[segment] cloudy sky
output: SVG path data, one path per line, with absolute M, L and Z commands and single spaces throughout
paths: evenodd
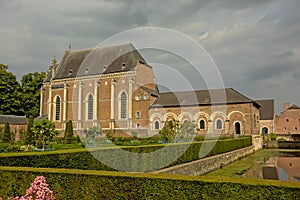
M 36 71 L 46 71 L 51 63 L 53 56 L 60 58 L 65 50 L 72 43 L 72 50 L 89 48 L 94 47 L 102 41 L 117 33 L 130 29 L 142 27 L 161 27 L 178 31 L 192 38 L 204 47 L 217 65 L 226 87 L 233 87 L 250 98 L 255 99 L 275 98 L 277 113 L 281 111 L 281 104 L 288 101 L 300 105 L 300 35 L 300 0 L 226 0 L 222 1 L 216 0 L 205 1 L 195 0 L 187 0 L 183 1 L 175 0 L 146 1 L 142 0 L 74 0 L 70 1 L 64 0 L 0 0 L 0 62 L 8 65 L 10 70 L 19 78 L 26 73 Z

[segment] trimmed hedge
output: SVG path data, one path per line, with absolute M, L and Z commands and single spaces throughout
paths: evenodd
M 7 166 L 36 167 L 79 169 L 91 170 L 117 171 L 129 171 L 142 172 L 158 170 L 164 167 L 168 167 L 193 161 L 203 157 L 211 156 L 250 146 L 251 144 L 251 137 L 244 137 L 242 138 L 213 141 L 209 141 L 189 143 L 184 143 L 160 145 L 143 146 L 133 147 L 123 147 L 99 149 L 89 151 L 85 150 L 68 150 L 64 151 L 37 153 L 39 152 L 16 154 L 0 154 L 0 166 Z
M 30 185 L 36 176 L 41 175 L 45 177 L 50 189 L 54 192 L 55 197 L 60 200 L 67 199 L 95 200 L 102 199 L 128 199 L 132 200 L 139 199 L 179 199 L 183 200 L 188 199 L 232 199 L 230 200 L 241 199 L 298 199 L 300 192 L 300 184 L 285 182 L 266 180 L 222 178 L 208 177 L 196 177 L 169 175 L 159 175 L 135 173 L 109 172 L 84 170 L 23 168 L 9 167 L 0 167 L 0 181 L 4 184 L 0 184 L 0 197 L 7 198 L 10 196 L 19 196 L 25 194 L 25 191 Z

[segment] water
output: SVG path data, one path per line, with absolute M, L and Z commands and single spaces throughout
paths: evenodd
M 254 168 L 252 168 L 245 173 L 244 172 L 243 177 L 259 178 L 286 181 L 296 182 L 300 182 L 300 152 L 277 152 L 275 156 L 267 157 L 265 157 L 262 159 L 255 160 L 256 164 Z

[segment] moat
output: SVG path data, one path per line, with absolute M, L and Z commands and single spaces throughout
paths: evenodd
M 234 177 L 251 178 L 268 179 L 275 180 L 296 182 L 300 182 L 300 150 L 262 150 L 240 160 L 234 162 L 226 166 L 221 169 L 208 173 L 204 176 L 215 176 Z

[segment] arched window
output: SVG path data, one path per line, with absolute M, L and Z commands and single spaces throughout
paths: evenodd
M 55 120 L 60 120 L 61 116 L 60 118 L 61 112 L 61 100 L 59 96 L 57 96 L 55 102 Z
M 202 118 L 202 120 L 200 120 L 199 125 L 200 129 L 204 130 L 205 128 L 205 122 Z
M 159 130 L 160 126 L 159 128 L 159 122 L 157 121 L 156 120 L 154 126 L 155 124 L 155 130 Z
M 268 134 L 269 132 L 268 128 L 267 127 L 263 127 L 265 128 L 262 128 L 262 133 L 264 134 Z
M 93 109 L 94 111 L 93 104 L 94 102 L 93 97 L 90 93 L 87 100 L 87 119 L 89 120 L 93 120 Z
M 216 129 L 220 130 L 223 129 L 223 125 L 221 120 L 219 118 L 216 123 Z
M 127 116 L 127 96 L 125 92 L 123 92 L 121 93 L 120 104 L 120 115 L 121 119 L 125 119 Z

